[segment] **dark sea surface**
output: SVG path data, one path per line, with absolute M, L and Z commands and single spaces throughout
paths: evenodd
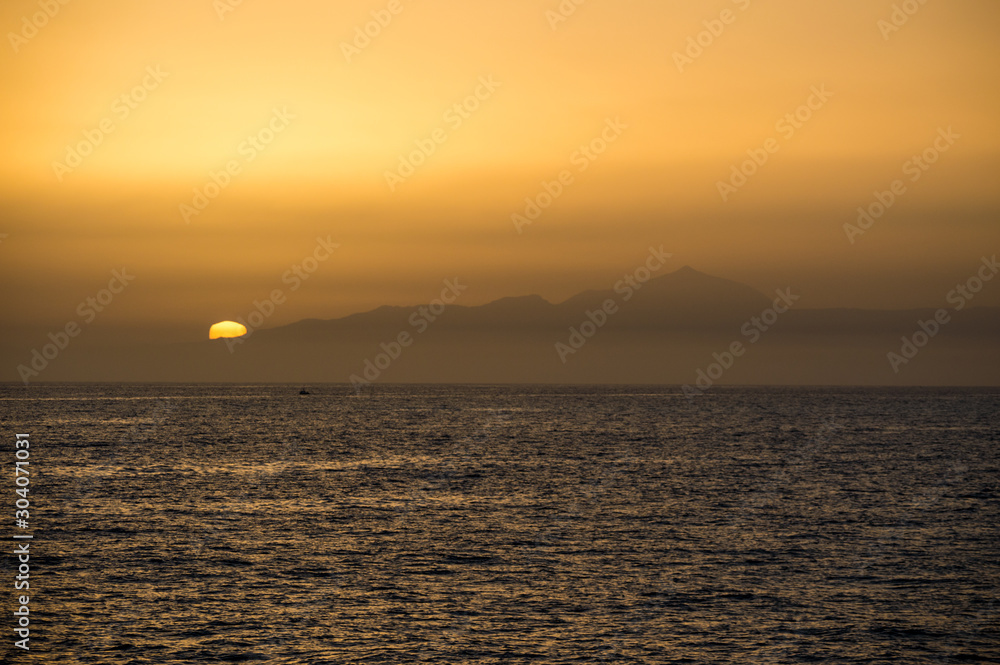
M 299 386 L 0 386 L 6 511 L 1 662 L 80 663 L 1000 663 L 1000 390 L 716 388 L 690 402 L 677 388 L 384 386 L 358 396 L 345 386 L 311 386 L 312 395 L 299 396 Z M 13 649 L 14 556 L 14 433 L 31 434 L 31 652 Z

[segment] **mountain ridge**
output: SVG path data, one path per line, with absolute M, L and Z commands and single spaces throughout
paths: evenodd
M 901 369 L 886 360 L 939 311 L 932 308 L 901 310 L 807 309 L 800 294 L 784 287 L 768 295 L 741 283 L 708 275 L 688 266 L 632 286 L 623 281 L 611 289 L 583 291 L 555 304 L 536 294 L 504 297 L 479 305 L 433 303 L 408 307 L 388 305 L 334 319 L 309 318 L 273 328 L 261 328 L 242 338 L 158 344 L 101 343 L 94 333 L 74 343 L 45 368 L 38 381 L 119 381 L 348 383 L 355 377 L 367 383 L 690 383 L 738 344 L 743 353 L 731 360 L 719 383 L 763 385 L 998 385 L 1000 308 L 968 308 L 940 328 Z M 18 348 L 4 358 L 9 380 L 20 380 L 16 369 L 25 359 L 25 350 Z

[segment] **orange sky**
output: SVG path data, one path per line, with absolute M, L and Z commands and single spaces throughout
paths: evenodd
M 552 28 L 559 0 L 506 0 L 502 2 L 247 0 L 219 17 L 222 1 L 71 0 L 35 31 L 23 23 L 42 10 L 37 1 L 9 0 L 0 9 L 6 45 L 0 60 L 0 127 L 4 148 L 0 171 L 0 257 L 5 299 L 21 325 L 55 326 L 73 317 L 76 304 L 105 285 L 113 269 L 127 266 L 137 279 L 101 323 L 204 332 L 209 324 L 247 314 L 254 300 L 283 285 L 282 274 L 311 254 L 320 236 L 341 246 L 277 311 L 269 326 L 308 317 L 328 318 L 378 306 L 428 301 L 445 278 L 459 276 L 471 284 L 466 304 L 531 292 L 556 301 L 586 288 L 606 288 L 644 256 L 649 244 L 664 245 L 678 263 L 765 289 L 795 284 L 811 306 L 932 307 L 998 245 L 1000 72 L 1000 5 L 989 0 L 931 1 L 893 32 L 885 31 L 895 3 L 888 0 L 690 0 L 590 0 Z M 898 178 L 908 187 L 888 213 L 851 244 L 843 227 Z M 519 235 L 511 219 L 565 169 L 573 177 L 561 196 Z M 725 202 L 717 183 L 773 137 L 779 149 Z M 903 164 L 935 143 L 938 132 L 949 127 L 960 137 L 913 183 Z M 228 185 L 196 217 L 181 210 L 227 165 L 235 165 Z M 392 192 L 386 176 L 419 142 L 434 149 Z M 793 132 L 777 123 L 807 102 L 815 88 L 832 92 Z M 602 155 L 582 159 L 578 149 L 601 136 L 610 121 L 622 129 Z M 387 23 L 364 48 L 344 53 L 374 11 Z M 717 30 L 699 55 L 679 68 L 677 57 L 707 26 Z M 99 142 L 74 168 L 67 168 L 67 148 Z M 476 92 L 469 111 L 453 110 Z M 983 299 L 1000 305 L 999 292 Z

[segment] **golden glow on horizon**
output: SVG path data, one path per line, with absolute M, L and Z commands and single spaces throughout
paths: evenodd
M 234 338 L 246 335 L 248 331 L 246 327 L 239 323 L 231 321 L 222 321 L 211 326 L 208 339 L 213 340 L 223 338 Z
M 398 0 L 402 10 L 386 19 L 387 0 L 243 2 L 219 15 L 227 0 L 174 0 L 168 3 L 92 0 L 67 3 L 29 38 L 8 46 L 0 65 L 6 93 L 0 98 L 2 255 L 5 279 L 34 285 L 10 294 L 23 320 L 60 322 L 86 292 L 65 296 L 65 283 L 97 284 L 110 265 L 132 266 L 149 297 L 107 313 L 108 325 L 180 325 L 200 336 L 203 323 L 238 303 L 241 314 L 284 283 L 280 276 L 309 254 L 319 235 L 343 245 L 268 321 L 268 326 L 428 301 L 440 280 L 458 275 L 474 284 L 468 304 L 533 292 L 555 301 L 588 288 L 606 288 L 652 245 L 664 244 L 686 265 L 765 289 L 794 280 L 813 295 L 811 306 L 917 307 L 937 304 L 943 280 L 961 276 L 997 238 L 1000 88 L 988 84 L 1000 69 L 1000 3 L 984 0 L 926 3 L 895 32 L 878 27 L 893 14 L 893 2 L 769 0 L 587 2 L 556 24 L 546 12 L 559 11 L 560 0 L 510 0 L 498 3 Z M 930 146 L 949 126 L 961 137 L 854 246 L 842 228 L 903 174 L 904 163 Z M 574 180 L 521 235 L 511 221 L 566 169 Z M 717 185 L 774 137 L 779 149 L 724 202 Z M 38 0 L 13 0 L 0 4 L 0 25 L 16 35 L 39 9 Z M 599 139 L 610 119 L 628 127 L 594 159 L 581 159 L 581 149 Z M 385 176 L 418 150 L 428 152 L 393 191 Z M 363 47 L 344 50 L 373 19 L 373 11 L 385 22 Z M 811 116 L 792 131 L 780 122 L 812 100 Z M 724 10 L 735 16 L 716 37 L 702 35 Z M 832 96 L 819 103 L 812 90 L 825 88 Z

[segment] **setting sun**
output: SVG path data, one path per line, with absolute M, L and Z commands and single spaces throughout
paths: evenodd
M 239 323 L 231 321 L 222 321 L 211 326 L 209 335 L 211 340 L 223 338 L 233 338 L 240 337 L 247 334 L 247 328 Z

